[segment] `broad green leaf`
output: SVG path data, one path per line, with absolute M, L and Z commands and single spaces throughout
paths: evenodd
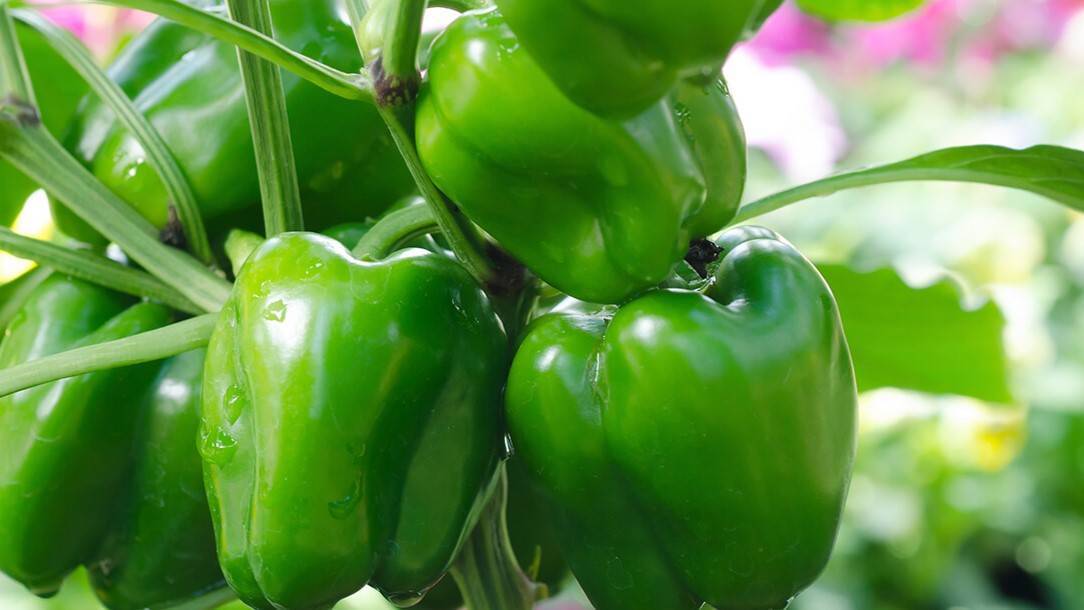
M 994 403 L 1013 403 L 1013 397 L 1009 385 L 1008 369 L 1002 335 L 1005 320 L 996 304 L 988 300 L 979 307 L 966 307 L 959 286 L 946 277 L 927 287 L 910 287 L 893 269 L 883 268 L 868 272 L 858 272 L 844 265 L 822 263 L 819 268 L 835 294 L 854 361 L 860 391 L 892 387 L 934 394 L 960 395 Z
M 1047 198 L 1079 211 L 1084 211 L 1084 151 L 1051 145 L 1041 145 L 1021 150 L 989 145 L 980 145 L 939 150 L 900 162 L 842 173 L 790 189 L 747 204 L 740 209 L 734 224 L 745 221 L 809 198 L 827 196 L 844 190 L 895 182 L 922 181 L 943 181 L 980 183 L 1027 191 Z
M 916 9 L 923 4 L 924 0 L 798 0 L 799 7 L 804 11 L 829 20 L 883 21 L 891 19 Z

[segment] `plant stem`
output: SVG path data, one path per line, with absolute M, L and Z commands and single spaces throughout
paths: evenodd
M 270 237 L 289 231 L 303 230 L 302 208 L 281 72 L 278 66 L 239 48 L 238 53 L 257 165 L 266 235 Z M 226 0 L 230 15 L 235 21 L 267 36 L 272 36 L 273 30 L 268 0 Z
M 384 120 L 421 194 L 426 201 L 442 233 L 460 262 L 483 287 L 490 287 L 498 281 L 497 275 L 489 261 L 482 253 L 462 223 L 466 222 L 460 213 L 434 184 L 422 165 L 411 135 L 392 109 L 377 107 Z
M 4 104 L 6 99 L 12 102 L 19 102 L 32 106 L 36 106 L 36 101 L 26 67 L 22 51 L 14 31 L 14 26 L 10 10 L 4 2 L 0 2 L 0 107 Z
M 353 249 L 354 256 L 359 259 L 374 261 L 384 258 L 398 245 L 413 238 L 433 232 L 439 228 L 429 206 L 413 205 L 388 214 L 369 230 Z
M 350 74 L 340 71 L 292 50 L 264 35 L 238 23 L 188 5 L 178 0 L 95 0 L 101 3 L 140 10 L 156 14 L 240 48 L 275 64 L 333 94 L 349 99 L 373 102 L 373 92 L 366 74 Z
M 26 123 L 8 114 L 0 113 L 0 155 L 41 185 L 74 213 L 119 246 L 136 262 L 153 275 L 175 289 L 205 311 L 217 311 L 229 296 L 231 285 L 186 254 L 158 242 L 156 231 L 152 225 L 98 181 L 76 160 L 38 123 Z
M 130 132 L 146 153 L 148 162 L 160 177 L 172 204 L 176 206 L 187 243 L 196 257 L 206 264 L 213 263 L 213 257 L 196 197 L 186 177 L 161 136 L 114 81 L 100 68 L 85 46 L 66 30 L 32 11 L 20 10 L 14 13 L 16 18 L 40 32 L 60 55 L 85 79 L 92 89 L 118 117 L 121 122 Z
M 393 17 L 394 21 L 382 48 L 381 55 L 383 71 L 386 78 L 391 78 L 403 82 L 412 80 L 416 82 L 419 78 L 416 61 L 421 31 L 422 20 L 426 6 L 426 0 L 395 0 L 394 5 L 395 11 Z
M 251 253 L 266 240 L 261 236 L 251 232 L 237 229 L 230 231 L 224 246 L 227 257 L 231 264 L 232 273 L 236 278 L 240 273 L 241 269 Z
M 933 151 L 907 160 L 841 173 L 780 192 L 742 206 L 733 223 L 743 222 L 810 198 L 827 196 L 841 191 L 874 185 L 915 181 L 938 181 L 976 183 L 1022 190 L 1047 198 L 1079 211 L 1084 210 L 1084 151 L 1054 146 L 1037 146 L 1021 150 L 986 145 L 949 148 Z
M 422 165 L 415 146 L 412 131 L 409 127 L 414 113 L 414 96 L 390 93 L 388 88 L 393 85 L 386 82 L 375 82 L 377 109 L 384 121 L 422 196 L 426 200 L 441 231 L 455 255 L 473 277 L 484 287 L 495 285 L 499 279 L 489 261 L 481 252 L 464 225 L 464 220 L 433 182 Z M 370 33 L 364 20 L 373 18 L 364 0 L 347 0 L 348 13 L 359 42 L 359 47 L 371 72 L 379 72 L 373 75 L 374 81 L 382 81 L 381 57 L 371 57 L 372 48 L 381 48 L 383 44 L 367 40 Z M 395 32 L 404 28 L 421 32 L 421 17 L 412 11 L 396 11 L 397 18 L 391 25 L 392 32 L 380 32 L 386 41 L 408 36 Z M 400 93 L 410 93 L 407 88 Z M 383 9 L 379 5 L 373 11 Z
M 504 464 L 500 464 L 498 472 L 498 481 L 492 497 L 484 509 L 474 530 L 464 545 L 452 566 L 451 573 L 459 588 L 468 610 L 530 610 L 536 601 L 546 596 L 546 587 L 530 581 L 518 564 L 508 538 L 505 511 L 507 496 L 507 476 Z
M 43 266 L 50 267 L 59 272 L 128 294 L 155 300 L 186 313 L 198 314 L 207 312 L 175 290 L 149 274 L 123 265 L 91 251 L 76 250 L 18 234 L 4 227 L 0 227 L 0 249 L 19 257 L 34 261 Z
M 4 396 L 49 382 L 106 369 L 123 367 L 162 359 L 205 346 L 208 342 L 218 317 L 216 313 L 201 316 L 173 324 L 169 326 L 113 341 L 78 348 L 0 370 L 0 396 Z
M 172 606 L 168 607 L 168 610 L 212 610 L 237 599 L 236 595 L 228 586 L 205 594 L 197 598 Z
M 21 308 L 29 294 L 53 272 L 50 268 L 39 267 L 0 287 L 0 336 Z

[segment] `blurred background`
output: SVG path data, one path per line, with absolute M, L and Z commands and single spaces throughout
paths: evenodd
M 966 399 L 881 390 L 863 395 L 857 468 L 836 553 L 822 579 L 792 603 L 795 610 L 1052 609 L 1084 607 L 1084 217 L 1028 194 L 982 186 L 912 183 L 852 191 L 797 205 L 757 220 L 780 231 L 815 261 L 846 262 L 858 268 L 893 267 L 919 286 L 946 273 L 958 281 L 967 299 L 993 299 L 1007 319 L 1005 335 L 1017 404 L 990 406 Z M 786 5 L 755 39 L 734 54 L 725 70 L 752 144 L 749 200 L 837 171 L 899 160 L 936 148 L 982 142 L 1017 147 L 1045 142 L 1084 149 L 1084 0 L 932 0 L 922 9 L 887 24 L 827 25 Z M 146 15 L 102 7 L 50 8 L 46 14 L 78 33 L 104 62 L 149 19 Z M 94 608 L 95 603 L 80 574 L 52 601 L 38 601 L 9 581 L 0 580 L 0 608 L 18 610 Z M 48 236 L 49 220 L 41 197 L 32 200 L 16 228 Z M 545 608 L 569 610 L 587 607 L 573 585 Z M 367 591 L 341 604 L 344 609 L 384 609 L 378 595 Z M 0 276 L 20 272 L 23 262 L 0 257 Z

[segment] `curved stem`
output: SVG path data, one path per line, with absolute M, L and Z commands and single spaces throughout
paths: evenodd
M 486 0 L 434 0 L 429 3 L 430 7 L 446 8 L 454 10 L 461 13 L 490 6 L 490 3 Z
M 429 206 L 414 205 L 388 214 L 369 230 L 353 249 L 354 256 L 359 259 L 375 261 L 386 257 L 396 246 L 413 238 L 433 232 L 439 228 Z
M 281 73 L 278 66 L 238 48 L 238 53 L 257 165 L 266 235 L 270 237 L 289 231 L 303 230 L 302 208 L 295 161 Z M 235 21 L 269 37 L 273 33 L 271 12 L 267 0 L 226 0 L 230 15 Z
M 36 101 L 22 51 L 14 31 L 14 26 L 9 8 L 0 1 L 0 105 L 4 104 L 6 99 L 23 102 L 31 106 L 36 106 Z
M 265 241 L 263 237 L 251 232 L 237 229 L 233 229 L 228 235 L 224 246 L 227 257 L 231 264 L 232 273 L 236 278 L 240 273 L 241 269 L 252 252 L 256 249 Z
M 976 183 L 1023 190 L 1050 199 L 1079 211 L 1084 209 L 1084 151 L 1055 146 L 1043 145 L 1020 150 L 988 145 L 977 145 L 937 150 L 903 161 L 846 172 L 792 188 L 755 201 L 740 208 L 734 223 L 743 222 L 809 198 L 826 196 L 845 190 L 880 184 L 916 181 L 942 181 Z
M 226 604 L 236 600 L 236 595 L 228 586 L 205 594 L 197 598 L 183 602 L 173 606 L 169 606 L 167 610 L 212 610 Z
M 395 142 L 408 167 L 421 194 L 425 199 L 442 233 L 460 262 L 482 286 L 491 286 L 498 280 L 497 275 L 487 258 L 483 255 L 462 224 L 465 220 L 433 182 L 423 167 L 411 135 L 397 115 L 392 109 L 378 106 L 378 111 L 384 119 Z
M 546 596 L 546 587 L 532 582 L 523 572 L 516 559 L 508 538 L 505 511 L 507 496 L 507 476 L 504 464 L 499 465 L 497 485 L 492 498 L 483 510 L 478 522 L 452 566 L 451 573 L 459 588 L 468 610 L 530 610 L 536 601 Z
M 409 102 L 392 106 L 377 103 L 377 108 L 389 131 L 421 194 L 429 206 L 442 233 L 459 260 L 473 277 L 483 286 L 489 286 L 498 279 L 490 263 L 472 240 L 463 226 L 461 217 L 432 181 L 423 167 L 414 144 L 413 135 L 403 117 L 413 117 L 414 103 L 412 98 Z M 364 29 L 363 19 L 368 8 L 362 0 L 348 0 L 347 5 L 352 25 L 357 33 Z M 359 34 L 360 51 L 365 54 L 367 50 Z M 412 23 L 397 23 L 395 27 L 414 27 Z M 366 61 L 373 59 L 366 56 Z
M 39 267 L 0 287 L 0 334 L 2 334 L 23 305 L 30 293 L 53 272 L 50 268 Z
M 123 265 L 91 251 L 76 250 L 18 234 L 4 227 L 0 227 L 0 249 L 19 257 L 31 260 L 60 272 L 124 293 L 155 300 L 186 313 L 197 314 L 206 312 L 175 290 L 149 274 Z
M 344 98 L 372 102 L 373 94 L 371 85 L 366 75 L 345 73 L 294 51 L 252 29 L 176 0 L 92 0 L 100 3 L 140 10 L 156 14 L 238 47 L 275 64 L 331 93 Z
M 213 256 L 196 197 L 190 185 L 162 137 L 115 82 L 100 68 L 85 46 L 66 30 L 32 11 L 20 10 L 15 12 L 16 18 L 41 33 L 61 56 L 84 78 L 91 88 L 117 116 L 122 124 L 127 128 L 146 153 L 148 162 L 160 177 L 172 204 L 176 206 L 178 216 L 183 227 L 186 240 L 195 256 L 207 265 L 213 262 Z
M 185 253 L 164 245 L 157 240 L 157 232 L 152 225 L 98 181 L 38 123 L 27 123 L 0 111 L 0 155 L 40 184 L 74 213 L 119 246 L 141 266 L 206 311 L 217 311 L 229 296 L 231 285 Z
M 150 331 L 113 341 L 77 348 L 11 367 L 0 371 L 0 396 L 4 396 L 49 382 L 106 369 L 123 367 L 162 359 L 205 346 L 208 342 L 219 314 L 206 314 L 201 316 Z

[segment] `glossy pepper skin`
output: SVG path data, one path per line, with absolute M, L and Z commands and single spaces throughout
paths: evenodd
M 453 260 L 419 250 L 404 250 L 378 263 L 360 262 L 333 239 L 310 233 L 288 233 L 264 242 L 246 260 L 208 346 L 200 446 L 221 564 L 228 581 L 245 603 L 258 608 L 325 608 L 369 583 L 399 602 L 416 599 L 442 577 L 473 524 L 493 477 L 501 448 L 500 401 L 509 358 L 507 340 L 487 298 L 462 267 Z
M 550 314 L 534 322 L 515 357 L 507 386 L 507 418 L 515 450 L 547 497 L 572 571 L 598 610 L 697 609 L 703 602 L 721 610 L 780 608 L 819 574 L 830 555 L 851 473 L 855 441 L 856 387 L 849 354 L 833 296 L 815 268 L 788 244 L 768 230 L 744 227 L 725 232 L 719 241 L 725 252 L 706 291 L 654 290 L 614 311 Z
M 108 533 L 88 567 L 91 583 L 99 599 L 110 610 L 133 610 L 169 607 L 226 585 L 216 557 L 214 535 L 202 475 L 202 466 L 197 447 L 205 350 L 196 350 L 171 358 L 162 365 L 136 432 L 136 446 L 126 483 L 117 500 Z
M 462 14 L 433 44 L 428 75 L 419 100 L 416 131 L 418 149 L 424 166 L 439 187 L 471 218 L 542 279 L 566 293 L 586 301 L 616 303 L 663 280 L 686 252 L 690 238 L 717 230 L 734 215 L 744 180 L 745 147 L 736 113 L 721 86 L 684 87 L 625 123 L 603 119 L 573 104 L 551 82 L 520 45 L 498 11 Z M 700 115 L 703 111 L 730 113 L 725 117 Z
M 21 23 L 17 23 L 15 30 L 22 49 L 28 73 L 32 82 L 40 117 L 47 130 L 55 136 L 62 136 L 76 112 L 78 101 L 88 90 L 86 83 L 37 31 Z M 26 200 L 38 187 L 36 183 L 5 161 L 0 160 L 0 225 L 10 226 L 22 208 Z
M 32 388 L 0 399 L 0 531 L 0 569 L 35 593 L 46 597 L 56 592 L 67 574 L 94 555 L 115 516 L 115 498 L 124 488 L 137 420 L 158 371 L 156 362 L 87 374 Z M 162 306 L 146 303 L 131 305 L 131 300 L 104 289 L 55 274 L 37 287 L 7 330 L 0 352 L 0 367 L 6 367 L 79 346 L 121 338 L 168 324 L 172 315 Z
M 619 118 L 635 116 L 663 98 L 681 75 L 719 69 L 735 43 L 741 39 L 763 8 L 764 0 L 641 0 L 635 3 L 624 0 L 497 0 L 497 5 L 526 49 L 558 87 L 575 103 L 598 114 Z
M 214 235 L 226 225 L 248 225 L 258 217 L 259 190 L 249 123 L 235 48 L 193 33 L 161 19 L 142 32 L 109 69 L 110 75 L 120 84 L 163 137 L 193 187 L 210 232 Z M 398 198 L 413 190 L 413 183 L 373 105 L 341 99 L 291 74 L 282 75 L 298 173 L 304 197 L 307 225 L 321 227 L 378 212 Z M 67 146 L 107 185 L 159 228 L 169 220 L 167 195 L 156 172 L 147 163 L 141 146 L 96 99 L 84 102 L 83 119 L 66 137 Z M 273 0 L 271 6 L 276 38 L 285 45 L 345 72 L 358 70 L 361 63 L 352 31 L 340 14 L 337 0 Z M 101 241 L 100 236 L 60 206 L 54 206 L 62 232 L 87 242 Z

